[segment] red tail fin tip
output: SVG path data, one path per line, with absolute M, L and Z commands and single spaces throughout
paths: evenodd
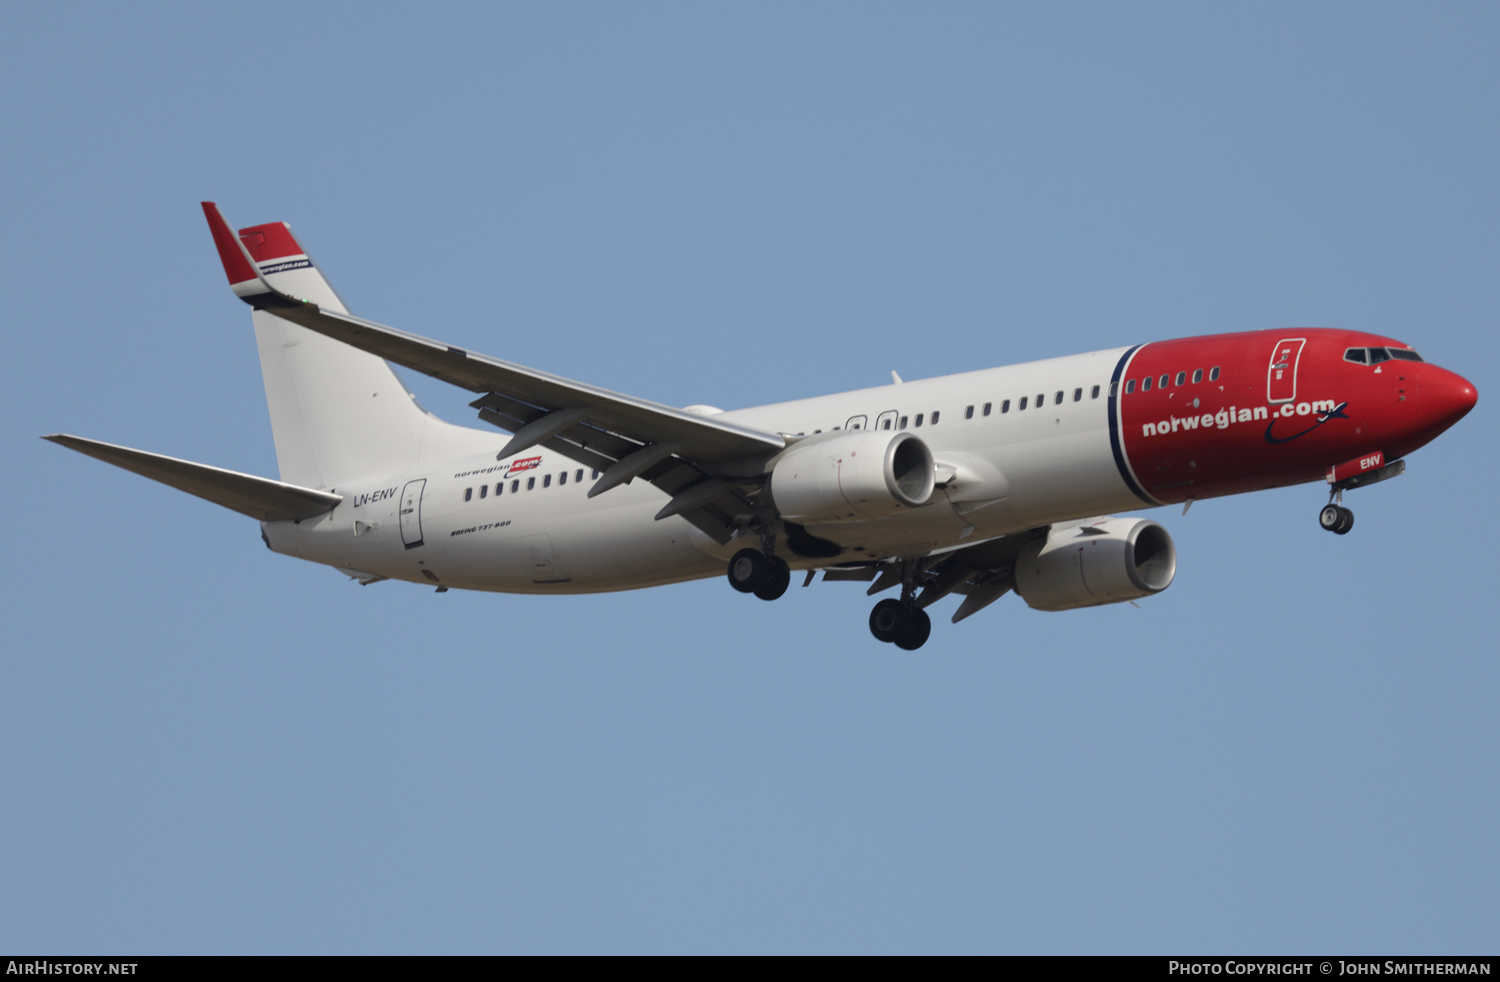
M 207 220 L 218 252 L 230 284 L 233 285 L 258 278 L 258 273 L 241 242 L 234 234 L 214 203 L 210 202 L 202 202 L 202 207 Z
M 295 239 L 289 226 L 284 222 L 276 222 L 239 230 L 239 237 L 245 244 L 255 262 L 260 263 L 295 255 L 304 255 L 305 251 Z

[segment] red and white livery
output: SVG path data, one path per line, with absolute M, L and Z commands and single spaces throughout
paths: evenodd
M 1059 610 L 1139 599 L 1167 588 L 1175 575 L 1175 546 L 1159 523 L 1110 513 L 1322 480 L 1330 490 L 1319 524 L 1342 535 L 1354 524 L 1342 493 L 1404 472 L 1404 458 L 1461 419 L 1476 403 L 1475 387 L 1396 340 L 1352 330 L 1304 328 L 1169 340 L 739 410 L 669 407 L 480 355 L 352 316 L 284 222 L 232 231 L 211 202 L 203 206 L 232 291 L 252 308 L 280 473 L 277 481 L 61 434 L 46 438 L 255 517 L 271 549 L 337 568 L 364 584 L 389 578 L 452 588 L 528 593 L 577 593 L 629 589 L 726 574 L 735 589 L 772 601 L 786 592 L 793 570 L 870 583 L 869 594 L 897 591 L 875 605 L 868 625 L 876 638 L 913 650 L 928 640 L 928 605 L 952 592 L 961 596 L 956 622 L 1014 589 L 1034 609 Z M 485 429 L 454 426 L 428 414 L 396 378 L 390 361 L 470 390 Z

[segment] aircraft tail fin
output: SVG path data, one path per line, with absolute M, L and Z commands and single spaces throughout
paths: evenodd
M 419 466 L 425 457 L 487 449 L 486 434 L 443 422 L 425 411 L 384 360 L 270 314 L 269 309 L 303 302 L 343 314 L 349 311 L 285 222 L 277 222 L 233 231 L 213 202 L 203 202 L 203 210 L 234 293 L 251 306 L 281 479 L 311 488 L 333 488 L 352 479 L 380 475 Z
M 65 434 L 50 434 L 44 439 L 176 488 L 262 521 L 275 521 L 312 518 L 332 510 L 342 500 L 341 496 L 212 466 Z

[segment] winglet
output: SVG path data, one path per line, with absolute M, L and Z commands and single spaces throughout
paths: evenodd
M 213 202 L 202 202 L 202 207 L 231 288 L 240 299 L 257 308 L 303 306 L 304 302 L 289 297 L 272 287 L 261 273 L 245 242 L 233 232 L 230 226 Z

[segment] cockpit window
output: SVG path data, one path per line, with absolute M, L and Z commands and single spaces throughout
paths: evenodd
M 1392 359 L 1416 362 L 1423 362 L 1421 356 L 1415 351 L 1410 349 L 1391 347 L 1375 347 L 1371 348 L 1353 348 L 1347 349 L 1344 355 L 1344 360 L 1356 363 L 1375 365 Z

